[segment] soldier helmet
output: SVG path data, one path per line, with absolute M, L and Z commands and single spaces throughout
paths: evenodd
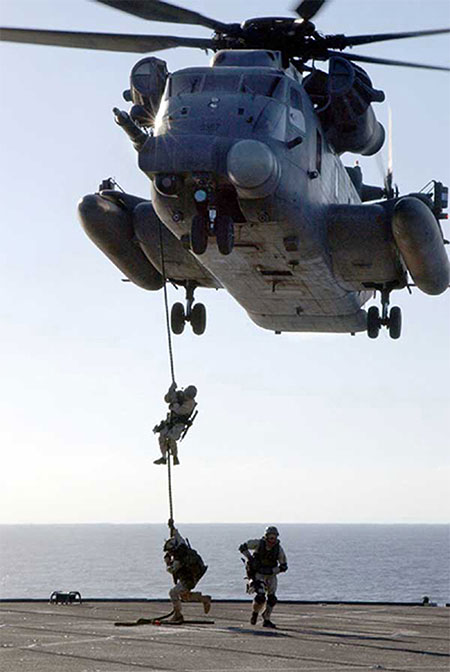
M 176 548 L 177 546 L 177 542 L 175 538 L 169 538 L 165 543 L 163 548 L 164 552 L 168 552 L 169 553 L 173 552 Z
M 279 535 L 278 529 L 274 526 L 269 526 L 267 527 L 266 528 L 264 534 L 265 537 L 272 535 L 278 537 Z
M 189 386 L 185 388 L 184 392 L 185 396 L 189 398 L 194 399 L 197 393 L 197 388 L 193 385 L 189 385 Z

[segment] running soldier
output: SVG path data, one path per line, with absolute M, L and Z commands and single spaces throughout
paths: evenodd
M 276 592 L 277 586 L 277 574 L 288 570 L 286 555 L 279 542 L 279 534 L 276 527 L 270 526 L 265 529 L 264 537 L 260 539 L 251 539 L 239 546 L 239 550 L 247 559 L 248 593 L 255 593 L 253 604 L 253 609 L 250 621 L 252 625 L 256 624 L 259 613 L 266 604 L 263 614 L 263 627 L 276 628 L 276 626 L 270 619 L 274 607 L 277 602 Z

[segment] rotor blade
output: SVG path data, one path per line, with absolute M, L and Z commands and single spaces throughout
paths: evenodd
M 3 41 L 64 47 L 92 49 L 109 51 L 145 53 L 157 51 L 175 47 L 195 47 L 203 49 L 212 48 L 215 43 L 211 39 L 155 35 L 144 35 L 58 31 L 53 31 L 30 29 L 0 28 L 0 41 Z
M 158 0 L 94 0 L 96 1 L 133 15 L 138 16 L 144 19 L 164 22 L 179 23 L 204 26 L 216 30 L 224 30 L 227 25 L 196 12 Z
M 450 33 L 450 28 L 443 29 L 437 29 L 421 31 L 417 31 L 397 33 L 374 34 L 370 35 L 342 36 L 337 36 L 342 39 L 342 43 L 346 46 L 354 46 L 367 44 L 376 42 L 409 38 L 410 38 L 423 36 Z
M 349 54 L 328 50 L 328 56 L 338 56 L 352 61 L 397 66 L 444 71 L 450 71 L 449 67 L 430 65 L 386 59 L 375 57 L 365 56 L 354 54 Z
M 313 18 L 325 3 L 328 0 L 303 0 L 297 7 L 293 9 L 301 18 L 307 21 Z

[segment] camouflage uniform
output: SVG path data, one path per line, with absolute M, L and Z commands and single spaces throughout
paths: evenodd
M 241 545 L 239 549 L 247 558 L 247 568 L 249 583 L 248 591 L 255 593 L 251 623 L 256 624 L 258 615 L 265 605 L 265 609 L 262 615 L 264 627 L 275 627 L 270 618 L 273 609 L 277 601 L 276 595 L 277 585 L 277 574 L 287 571 L 287 560 L 286 555 L 277 538 L 278 532 L 272 534 L 275 538 L 275 542 L 271 543 L 266 539 L 272 535 L 266 531 L 265 537 L 258 539 L 251 539 Z M 270 526 L 267 530 L 277 530 Z
M 164 420 L 152 430 L 159 433 L 159 444 L 162 456 L 155 464 L 165 464 L 168 451 L 173 455 L 175 465 L 179 464 L 177 442 L 181 437 L 188 423 L 196 404 L 194 398 L 197 392 L 195 386 L 189 386 L 184 390 L 177 390 L 174 382 L 169 389 L 164 398 L 169 405 L 169 412 L 165 420 Z
M 209 613 L 211 602 L 211 597 L 200 592 L 192 592 L 192 590 L 205 573 L 207 569 L 198 553 L 192 549 L 180 534 L 176 528 L 171 527 L 171 536 L 164 546 L 165 553 L 164 558 L 166 565 L 167 571 L 172 574 L 175 585 L 169 592 L 169 596 L 173 605 L 174 613 L 171 621 L 179 623 L 183 622 L 183 617 L 181 607 L 181 601 L 192 602 L 199 602 L 203 603 L 205 613 Z

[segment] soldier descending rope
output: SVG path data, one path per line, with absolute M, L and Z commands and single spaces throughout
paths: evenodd
M 164 543 L 164 559 L 167 571 L 172 574 L 175 586 L 168 592 L 175 612 L 169 622 L 176 623 L 183 623 L 184 619 L 182 613 L 181 602 L 202 602 L 205 614 L 210 611 L 211 603 L 211 597 L 200 592 L 191 592 L 208 569 L 199 554 L 191 548 L 188 541 L 183 538 L 174 526 L 174 521 L 169 519 L 170 538 Z
M 196 413 L 192 415 L 196 406 L 195 398 L 197 391 L 196 386 L 190 385 L 183 390 L 177 389 L 176 383 L 172 383 L 164 398 L 169 405 L 169 411 L 165 419 L 153 428 L 153 433 L 159 433 L 159 444 L 162 456 L 153 463 L 159 465 L 167 463 L 167 454 L 170 453 L 173 457 L 173 465 L 179 465 L 177 441 L 184 438 L 185 435 L 195 418 Z

